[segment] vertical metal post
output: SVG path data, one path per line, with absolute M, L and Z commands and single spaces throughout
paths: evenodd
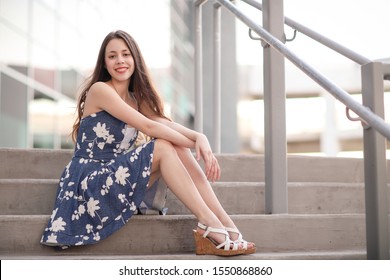
M 61 137 L 60 120 L 60 116 L 58 112 L 60 112 L 60 98 L 55 101 L 56 111 L 54 118 L 53 137 L 53 148 L 56 149 L 61 149 Z M 54 85 L 54 89 L 59 92 L 62 93 L 62 78 L 60 66 L 55 69 Z M 53 37 L 54 43 L 54 47 L 55 45 L 58 50 L 60 46 L 60 33 L 56 31 L 54 38 Z M 56 16 L 54 26 L 55 24 L 55 30 L 59 30 L 61 33 L 60 24 L 60 19 Z M 56 52 L 55 55 L 56 60 L 58 64 L 57 65 L 61 64 L 60 63 L 60 57 L 58 52 Z M 60 3 L 56 1 L 55 6 L 56 4 L 56 10 L 60 10 Z
M 203 64 L 202 61 L 203 57 L 202 50 L 202 5 L 206 0 L 197 0 L 195 3 L 195 130 L 202 133 L 203 131 L 203 83 L 202 68 Z
M 27 36 L 27 74 L 28 78 L 34 79 L 35 73 L 34 66 L 32 62 L 33 60 L 33 41 L 31 36 Z M 28 34 L 33 34 L 33 17 L 34 5 L 38 5 L 31 0 L 28 4 Z M 27 117 L 27 148 L 34 148 L 34 133 L 30 126 L 30 115 L 28 112 Z M 27 84 L 27 105 L 34 99 L 34 90 L 31 86 Z M 26 110 L 29 110 L 29 107 L 27 106 Z
M 274 49 L 269 47 L 265 47 L 264 52 L 264 99 L 265 115 L 264 117 L 265 127 L 265 209 L 266 213 L 288 213 L 287 188 L 287 161 L 286 126 L 286 107 L 285 80 L 284 57 Z M 284 23 L 283 0 L 263 0 L 263 24 L 264 28 L 279 40 L 283 41 L 284 35 Z
M 221 153 L 221 8 L 220 4 L 216 3 L 214 5 L 214 23 L 213 58 L 213 107 L 213 149 L 215 153 Z
M 366 224 L 367 259 L 389 259 L 389 237 L 387 195 L 387 178 L 386 155 L 386 138 L 372 128 L 364 129 L 364 160 L 365 190 Z M 384 97 L 383 74 L 382 62 L 371 62 L 362 66 L 362 83 L 363 105 L 369 108 L 380 117 L 384 118 Z

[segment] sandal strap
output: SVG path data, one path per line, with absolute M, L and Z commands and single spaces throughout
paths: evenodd
M 236 228 L 225 227 L 225 228 L 228 232 L 237 233 L 235 234 L 240 234 L 240 231 Z
M 242 243 L 243 247 L 244 250 L 245 248 L 245 251 L 248 247 L 248 242 L 245 240 L 244 240 L 242 235 L 240 231 L 236 228 L 231 228 L 227 227 L 226 229 L 225 227 L 226 231 L 233 233 L 238 234 L 238 238 L 234 242 L 238 243 Z
M 198 221 L 198 225 L 197 225 L 200 229 L 205 230 L 207 229 L 207 226 L 199 222 Z
M 240 231 L 236 228 L 231 228 L 227 227 L 226 229 L 225 227 L 226 231 L 233 233 L 238 234 L 238 239 L 236 240 L 242 240 L 243 238 L 243 237 Z
M 225 236 L 225 241 L 216 246 L 217 249 L 222 249 L 220 248 L 224 247 L 224 250 L 238 250 L 238 244 L 230 239 L 229 235 L 226 229 L 216 228 L 210 227 L 198 222 L 198 227 L 203 230 L 205 230 L 203 237 L 206 238 L 210 232 L 224 234 Z
M 228 233 L 225 229 L 217 228 L 210 227 L 205 225 L 201 223 L 198 223 L 198 227 L 205 231 L 205 233 L 203 235 L 204 238 L 206 238 L 210 232 L 218 233 L 223 234 L 227 237 L 229 238 L 229 234 Z

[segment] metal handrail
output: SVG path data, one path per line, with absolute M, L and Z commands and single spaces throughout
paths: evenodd
M 344 56 L 361 65 L 368 64 L 371 60 L 355 52 L 336 42 L 331 39 L 326 37 L 303 25 L 287 17 L 284 17 L 285 21 L 285 24 L 307 36 L 316 41 L 326 46 Z M 255 0 L 241 0 L 249 5 L 262 11 L 262 4 Z
M 279 40 L 247 16 L 238 8 L 228 0 L 215 0 L 226 8 L 262 38 L 267 43 L 289 60 L 301 70 L 345 105 L 349 108 L 363 120 L 379 132 L 388 139 L 390 139 L 390 125 L 386 123 L 383 119 L 375 114 L 368 108 L 362 105 L 352 98 L 350 94 L 337 85 L 332 82 L 326 77 L 318 71 L 301 59 L 290 50 Z
M 390 79 L 390 64 L 386 61 L 372 61 L 288 18 L 284 17 L 283 13 L 275 12 L 275 7 L 284 1 L 271 2 L 271 0 L 266 0 L 266 17 L 273 15 L 276 19 L 271 27 L 268 17 L 264 22 L 266 26 L 276 34 L 283 34 L 283 29 L 280 28 L 284 23 L 294 28 L 294 34 L 297 30 L 361 65 L 362 81 L 363 105 L 354 100 L 350 94 L 332 82 L 293 53 L 283 44 L 284 39 L 279 40 L 265 29 L 252 20 L 228 0 L 215 0 L 214 8 L 218 9 L 222 6 L 227 9 L 250 28 L 250 36 L 252 30 L 260 36 L 263 47 L 269 46 L 273 47 L 272 54 L 267 47 L 264 53 L 266 60 L 265 67 L 271 72 L 270 76 L 279 74 L 275 69 L 282 71 L 284 66 L 282 57 L 287 58 L 302 71 L 330 93 L 337 99 L 347 106 L 346 113 L 348 119 L 361 121 L 364 129 L 364 161 L 366 225 L 367 259 L 389 259 L 387 183 L 386 143 L 385 138 L 390 139 L 390 125 L 384 121 L 383 94 L 383 79 Z M 287 177 L 285 156 L 287 155 L 282 144 L 277 147 L 281 149 L 281 153 L 272 147 L 266 151 L 277 151 L 273 153 L 268 153 L 268 161 L 265 168 L 266 182 L 266 194 L 266 211 L 268 201 L 270 213 L 285 213 L 287 206 L 287 186 L 283 186 Z M 202 93 L 202 44 L 201 11 L 200 7 L 208 0 L 195 0 L 196 12 L 195 22 L 196 26 L 196 49 L 195 53 L 196 63 L 196 113 L 199 116 L 194 119 L 201 129 L 202 111 Z M 218 56 L 220 55 L 220 34 L 219 13 L 215 13 L 214 32 L 215 39 L 214 49 Z M 285 129 L 285 123 L 281 122 L 276 129 L 272 128 L 267 131 L 271 135 L 268 139 L 272 144 L 274 139 L 285 141 L 283 134 L 276 134 L 275 130 Z M 220 57 L 214 59 L 215 78 L 220 80 Z M 266 90 L 269 95 L 277 91 L 270 92 L 269 88 L 271 84 L 275 86 L 276 80 L 268 76 Z M 252 0 L 241 0 L 261 10 L 262 4 Z M 282 111 L 284 105 L 280 103 L 280 94 L 272 100 Z M 271 126 L 273 114 L 266 114 L 267 124 Z M 214 127 L 220 127 L 220 118 L 214 117 Z M 352 118 L 349 113 L 349 109 L 356 113 L 360 118 Z M 220 92 L 220 85 L 216 83 L 214 90 Z M 271 60 L 277 66 L 270 68 Z M 271 110 L 276 107 L 270 101 Z M 277 199 L 274 199 L 273 193 L 278 193 Z M 272 56 L 277 51 L 281 56 Z M 275 172 L 274 166 L 278 166 L 279 171 Z M 284 92 L 284 86 L 277 89 Z M 267 161 L 267 152 L 265 156 Z

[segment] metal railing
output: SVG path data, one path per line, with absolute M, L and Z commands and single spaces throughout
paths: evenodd
M 390 77 L 389 64 L 379 61 L 372 61 L 288 18 L 283 15 L 283 0 L 264 0 L 262 4 L 253 0 L 241 0 L 263 11 L 263 21 L 267 27 L 268 31 L 246 15 L 234 4 L 227 0 L 214 0 L 214 56 L 214 82 L 215 106 L 220 106 L 220 61 L 220 19 L 219 10 L 221 5 L 232 13 L 258 35 L 272 49 L 264 54 L 264 64 L 266 64 L 264 72 L 264 95 L 271 95 L 276 80 L 274 76 L 284 73 L 284 63 L 280 58 L 287 58 L 302 71 L 356 114 L 364 124 L 364 149 L 365 183 L 367 259 L 389 259 L 389 249 L 387 191 L 386 138 L 390 140 L 390 125 L 384 122 L 383 79 Z M 281 29 L 270 20 L 271 13 L 289 26 L 350 59 L 362 66 L 362 83 L 363 105 L 354 100 L 348 93 L 301 59 L 286 47 L 281 39 L 276 38 L 272 32 L 280 33 Z M 273 125 L 265 126 L 265 137 L 270 133 L 273 140 L 279 140 L 279 147 L 268 147 L 266 140 L 265 149 L 266 213 L 287 213 L 287 157 L 285 136 L 286 135 L 285 121 L 280 123 L 278 128 Z M 202 100 L 202 19 L 201 6 L 209 0 L 195 0 L 196 49 L 195 54 L 196 63 L 195 78 L 196 108 L 195 127 L 202 132 L 203 115 Z M 216 132 L 214 136 L 216 147 L 220 147 L 218 143 L 220 136 L 220 117 L 214 115 L 213 125 Z M 265 122 L 272 124 L 272 112 L 276 102 L 267 102 L 264 97 L 265 106 L 270 113 L 265 112 Z M 281 104 L 279 95 L 278 108 L 284 110 L 285 100 Z M 283 86 L 278 88 L 280 92 L 284 88 L 284 75 Z M 277 71 L 271 68 L 277 63 Z M 215 112 L 220 114 L 220 109 Z
M 350 59 L 355 62 L 361 65 L 371 62 L 371 60 L 351 50 L 328 38 L 299 23 L 287 17 L 284 17 L 285 24 L 305 35 L 339 53 Z M 263 10 L 263 5 L 259 2 L 255 0 L 240 0 L 246 3 L 261 11 Z

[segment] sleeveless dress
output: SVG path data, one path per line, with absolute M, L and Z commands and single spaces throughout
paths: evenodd
M 151 172 L 151 168 L 153 159 L 154 139 L 135 148 L 134 145 L 138 135 L 138 131 L 112 116 L 104 110 L 81 119 L 80 125 L 73 157 L 64 170 L 59 181 L 54 209 L 50 219 L 41 239 L 41 244 L 66 248 L 70 246 L 92 244 L 104 239 L 125 225 L 140 206 L 146 194 Z

